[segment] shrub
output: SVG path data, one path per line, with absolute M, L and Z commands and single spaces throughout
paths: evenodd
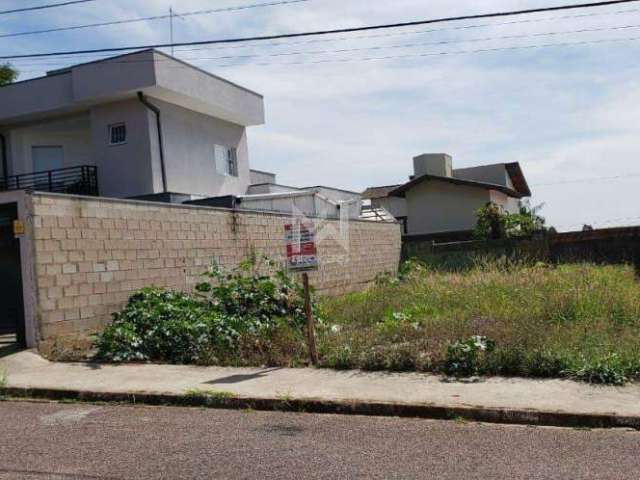
M 624 362 L 615 352 L 608 355 L 592 360 L 583 357 L 578 365 L 569 368 L 565 371 L 569 376 L 578 380 L 590 383 L 605 384 L 622 385 L 628 381 L 627 374 L 629 365 Z
M 476 211 L 477 220 L 477 224 L 474 231 L 474 238 L 484 240 L 494 239 L 493 240 L 524 236 L 529 236 L 536 232 L 545 231 L 545 219 L 537 214 L 543 205 L 531 208 L 529 204 L 525 202 L 520 202 L 518 213 L 510 213 L 506 211 L 500 206 L 492 202 L 488 202 L 487 204 Z
M 226 271 L 213 261 L 208 270 L 204 275 L 208 280 L 197 285 L 196 290 L 208 303 L 212 308 L 229 315 L 251 320 L 256 327 L 265 326 L 272 326 L 277 319 L 285 317 L 290 319 L 293 324 L 297 326 L 303 325 L 305 321 L 303 287 L 284 271 L 280 269 L 271 275 L 261 274 L 261 268 L 269 268 L 273 266 L 272 262 L 266 257 L 258 259 L 254 256 L 243 262 L 236 268 L 230 271 Z
M 449 375 L 459 377 L 476 375 L 482 372 L 482 368 L 487 356 L 495 349 L 495 342 L 483 336 L 473 336 L 463 341 L 459 340 L 449 346 L 447 350 L 447 357 L 445 367 L 445 372 Z
M 224 363 L 243 364 L 242 354 L 248 355 L 252 364 L 262 358 L 272 358 L 278 347 L 269 348 L 275 338 L 278 345 L 288 338 L 288 346 L 294 351 L 299 347 L 304 316 L 302 290 L 300 285 L 280 270 L 271 276 L 260 273 L 256 260 L 251 260 L 227 273 L 214 263 L 206 274 L 208 281 L 198 285 L 194 295 L 154 288 L 143 289 L 132 296 L 124 309 L 114 315 L 114 321 L 96 338 L 97 358 L 110 361 L 161 361 L 175 363 L 219 364 Z

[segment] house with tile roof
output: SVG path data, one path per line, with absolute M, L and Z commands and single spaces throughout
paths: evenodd
M 443 153 L 421 155 L 413 158 L 414 172 L 407 183 L 393 185 L 370 187 L 363 192 L 362 197 L 373 208 L 383 208 L 403 224 L 404 235 L 458 236 L 457 238 L 468 236 L 476 224 L 476 210 L 490 202 L 500 206 L 505 212 L 514 213 L 518 212 L 521 199 L 532 196 L 519 162 L 501 163 L 458 169 L 453 169 L 451 156 Z

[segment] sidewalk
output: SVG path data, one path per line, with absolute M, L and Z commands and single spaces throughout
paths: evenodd
M 159 404 L 185 404 L 229 408 L 249 408 L 382 415 L 396 415 L 432 418 L 464 418 L 481 421 L 567 426 L 618 427 L 640 428 L 640 384 L 634 384 L 623 387 L 592 386 L 565 380 L 542 380 L 494 378 L 483 379 L 477 383 L 447 382 L 438 376 L 413 373 L 379 373 L 317 369 L 233 368 L 163 365 L 112 365 L 51 363 L 30 350 L 0 358 L 0 369 L 5 375 L 4 393 L 9 395 L 51 398 L 75 398 L 87 400 L 123 401 Z

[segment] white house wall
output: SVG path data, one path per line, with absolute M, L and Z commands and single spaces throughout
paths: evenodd
M 276 174 L 269 172 L 265 172 L 257 170 L 250 170 L 250 180 L 252 185 L 265 184 L 276 184 Z
M 426 181 L 416 185 L 406 193 L 408 219 L 407 228 L 409 234 L 424 234 L 448 231 L 472 230 L 476 224 L 476 210 L 486 204 L 490 199 L 489 191 L 485 189 L 458 185 L 437 181 Z
M 73 91 L 74 102 L 112 101 L 114 97 L 135 95 L 137 91 L 154 86 L 156 82 L 156 78 L 153 51 L 143 51 L 141 52 L 77 66 L 72 68 Z
M 0 122 L 10 122 L 17 118 L 27 118 L 33 115 L 56 111 L 62 114 L 65 110 L 73 108 L 73 87 L 70 73 L 18 82 L 0 88 Z
M 227 122 L 149 97 L 149 101 L 160 109 L 164 141 L 165 162 L 168 181 L 168 191 L 176 193 L 187 193 L 204 196 L 244 195 L 250 183 L 248 152 L 245 127 Z M 221 175 L 215 170 L 214 149 L 215 144 L 237 149 L 238 176 Z
M 313 217 L 319 216 L 323 217 L 336 218 L 339 216 L 339 211 L 336 205 L 326 200 L 311 192 L 307 193 L 309 194 L 275 197 L 242 197 L 241 206 L 242 209 L 262 211 L 280 212 L 295 215 L 302 215 Z
M 359 218 L 362 206 L 362 198 L 360 194 L 343 190 L 322 186 L 315 187 L 319 194 L 338 204 L 344 203 L 344 208 L 347 210 L 349 218 Z
M 472 180 L 506 186 L 513 189 L 513 185 L 504 165 L 505 164 L 493 164 L 467 168 L 457 169 L 453 170 L 453 176 L 457 178 Z
M 264 106 L 262 96 L 245 88 L 226 80 L 193 67 L 156 51 L 152 53 L 155 59 L 155 65 L 156 87 L 154 92 L 149 91 L 150 95 L 172 103 L 178 104 L 190 109 L 235 123 L 246 126 L 264 124 Z
M 159 164 L 155 165 L 151 159 L 152 145 L 157 144 L 157 137 L 152 138 L 150 130 L 152 123 L 149 110 L 136 99 L 132 99 L 94 107 L 91 111 L 91 131 L 95 164 L 98 168 L 100 194 L 109 197 L 131 197 L 161 192 L 161 177 Z M 119 145 L 109 145 L 109 125 L 125 122 L 127 133 L 126 143 Z
M 510 197 L 501 192 L 495 191 L 490 191 L 490 201 L 502 207 L 506 212 L 514 214 L 514 213 L 518 213 L 520 201 L 516 198 Z
M 81 115 L 28 124 L 8 129 L 4 131 L 8 141 L 7 153 L 8 157 L 8 169 L 10 175 L 15 175 L 35 172 L 32 155 L 33 147 L 44 146 L 60 146 L 63 150 L 63 168 L 69 167 L 94 164 L 92 153 L 90 121 L 88 113 Z
M 405 198 L 401 197 L 385 197 L 381 198 L 376 198 L 371 200 L 372 207 L 381 207 L 388 211 L 392 215 L 397 219 L 403 217 L 407 217 L 407 202 Z

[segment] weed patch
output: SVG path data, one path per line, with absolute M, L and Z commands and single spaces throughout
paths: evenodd
M 303 345 L 302 325 L 304 321 L 302 287 L 282 270 L 270 275 L 262 273 L 261 267 L 270 267 L 252 259 L 228 273 L 215 264 L 204 274 L 205 281 L 196 286 L 197 294 L 189 294 L 154 288 L 143 289 L 131 297 L 125 309 L 115 314 L 113 323 L 99 335 L 96 342 L 98 359 L 115 362 L 156 361 L 181 364 L 224 365 L 254 364 L 268 357 L 267 365 L 286 363 L 286 357 L 301 352 Z
M 520 264 L 509 261 L 480 261 L 453 272 L 446 266 L 442 269 L 411 261 L 404 265 L 398 279 L 383 278 L 367 292 L 327 299 L 322 304 L 323 317 L 328 320 L 319 331 L 319 346 L 324 366 L 336 368 L 389 369 L 441 372 L 452 376 L 487 375 L 538 377 L 562 377 L 595 383 L 620 384 L 640 377 L 640 285 L 634 281 L 633 268 L 626 266 Z
M 194 389 L 196 388 L 186 390 L 185 395 L 188 398 L 202 398 L 216 400 L 226 400 L 236 398 L 237 396 L 235 393 L 226 391 L 221 391 L 209 389 Z
M 567 378 L 594 383 L 619 384 L 640 378 L 640 289 L 631 267 L 584 264 L 558 265 L 516 263 L 506 260 L 486 261 L 478 260 L 460 270 L 439 269 L 417 262 L 404 263 L 397 278 L 382 276 L 368 291 L 324 299 L 314 304 L 317 326 L 317 343 L 321 366 L 329 368 L 442 373 L 456 377 L 486 375 Z M 281 271 L 267 274 L 254 259 L 229 273 L 213 265 L 193 295 L 151 288 L 134 295 L 125 309 L 114 316 L 114 322 L 98 337 L 98 357 L 110 361 L 156 361 L 210 365 L 294 367 L 308 365 L 300 284 Z

